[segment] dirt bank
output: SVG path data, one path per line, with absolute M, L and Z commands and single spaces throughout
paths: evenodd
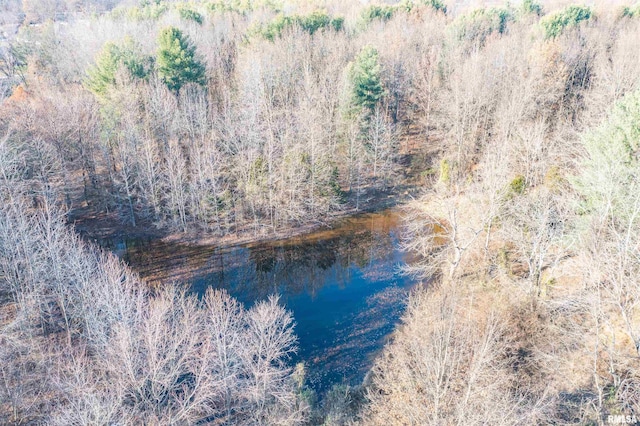
M 257 230 L 249 225 L 221 236 L 208 233 L 201 231 L 177 232 L 159 228 L 148 221 L 141 220 L 134 226 L 129 223 L 123 223 L 115 212 L 107 213 L 98 212 L 85 204 L 71 211 L 69 215 L 69 221 L 78 233 L 88 240 L 98 242 L 126 237 L 132 239 L 159 240 L 190 245 L 212 245 L 227 246 L 262 241 L 274 241 L 308 233 L 323 228 L 332 226 L 335 221 L 356 214 L 380 211 L 403 203 L 420 192 L 420 187 L 416 185 L 403 185 L 384 191 L 368 188 L 360 194 L 359 208 L 356 208 L 355 195 L 350 196 L 342 209 L 334 212 L 324 220 L 320 220 L 273 230 L 262 228 Z

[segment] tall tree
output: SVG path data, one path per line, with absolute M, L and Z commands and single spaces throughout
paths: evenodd
M 183 35 L 182 31 L 174 27 L 168 27 L 161 31 L 159 38 L 159 48 L 157 56 L 157 60 L 158 72 L 161 78 L 170 90 L 178 92 L 182 86 L 188 83 L 195 83 L 204 85 L 205 81 L 205 67 L 196 57 L 196 49 L 187 36 Z
M 145 78 L 148 74 L 152 58 L 143 56 L 139 52 L 139 48 L 131 38 L 127 37 L 122 43 L 118 44 L 110 42 L 106 43 L 96 58 L 96 64 L 88 70 L 85 84 L 88 89 L 101 99 L 107 95 L 108 89 L 116 84 L 118 72 L 123 67 L 131 78 Z
M 378 102 L 382 97 L 384 93 L 384 89 L 381 82 L 381 68 L 378 51 L 373 46 L 365 46 L 355 59 L 349 70 L 349 78 L 352 92 L 351 95 L 351 102 L 354 107 L 361 108 L 373 111 Z

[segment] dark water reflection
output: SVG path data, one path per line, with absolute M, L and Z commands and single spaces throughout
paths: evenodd
M 281 295 L 281 300 L 294 314 L 300 349 L 293 362 L 304 361 L 308 369 L 308 383 L 320 393 L 336 383 L 356 384 L 361 382 L 371 365 L 373 357 L 382 346 L 402 313 L 406 292 L 413 283 L 409 278 L 400 274 L 398 268 L 406 260 L 398 247 L 399 218 L 395 212 L 388 212 L 364 215 L 340 221 L 334 228 L 280 241 L 224 248 L 210 247 L 196 247 L 158 242 L 118 242 L 113 249 L 144 277 L 153 282 L 163 283 L 175 281 L 190 284 L 195 292 L 202 293 L 209 287 L 224 288 L 247 306 L 274 293 Z

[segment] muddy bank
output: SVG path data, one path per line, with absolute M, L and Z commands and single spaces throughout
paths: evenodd
M 337 221 L 351 216 L 382 211 L 402 204 L 418 194 L 423 187 L 415 184 L 401 185 L 387 191 L 381 191 L 369 188 L 361 193 L 357 202 L 354 194 L 350 196 L 343 209 L 333 212 L 323 220 L 312 221 L 302 224 L 295 224 L 275 230 L 264 228 L 257 230 L 249 224 L 241 228 L 223 235 L 216 235 L 206 231 L 177 232 L 158 227 L 151 222 L 140 219 L 134 226 L 129 223 L 124 223 L 117 213 L 113 212 L 109 213 L 99 212 L 84 203 L 70 212 L 68 216 L 69 222 L 79 234 L 88 240 L 99 243 L 119 239 L 143 240 L 148 241 L 159 240 L 164 242 L 198 246 L 209 245 L 230 246 L 260 242 L 276 241 L 310 233 L 317 230 L 332 227 Z

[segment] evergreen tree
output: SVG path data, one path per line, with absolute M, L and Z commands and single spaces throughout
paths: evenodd
M 350 69 L 349 78 L 352 90 L 351 99 L 352 104 L 356 107 L 373 111 L 376 105 L 383 95 L 384 91 L 381 81 L 381 67 L 379 60 L 378 52 L 374 47 L 365 46 L 356 58 Z
M 152 58 L 146 58 L 138 54 L 137 47 L 131 38 L 126 38 L 122 44 L 117 44 L 110 42 L 106 43 L 97 57 L 95 66 L 91 67 L 88 72 L 88 76 L 86 82 L 86 87 L 97 96 L 103 98 L 107 93 L 108 89 L 116 84 L 116 76 L 119 69 L 123 66 L 131 77 L 140 78 L 145 78 L 148 74 Z
M 546 39 L 553 39 L 561 35 L 566 29 L 578 26 L 581 22 L 590 20 L 594 14 L 590 7 L 578 5 L 571 5 L 554 14 L 547 17 L 540 22 L 543 28 Z
M 87 88 L 93 92 L 96 96 L 103 96 L 106 92 L 108 87 L 115 84 L 116 73 L 120 63 L 119 58 L 120 54 L 118 46 L 116 44 L 109 42 L 104 45 L 100 53 L 97 57 L 95 66 L 89 69 L 86 84 Z
M 627 219 L 634 211 L 640 184 L 640 91 L 635 91 L 627 95 L 616 104 L 605 121 L 597 128 L 587 133 L 583 138 L 584 147 L 588 155 L 582 162 L 580 169 L 580 175 L 575 180 L 575 184 L 583 199 L 583 207 L 586 212 L 591 212 L 595 211 L 604 212 L 614 217 Z
M 178 28 L 170 27 L 161 31 L 159 38 L 159 48 L 157 56 L 157 63 L 159 75 L 169 89 L 175 92 L 179 91 L 181 87 L 187 83 L 195 83 L 204 85 L 205 81 L 205 66 L 197 60 L 195 50 L 188 37 L 184 35 Z

